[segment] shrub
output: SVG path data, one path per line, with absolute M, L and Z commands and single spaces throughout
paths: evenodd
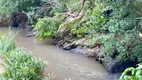
M 102 13 L 104 9 L 105 9 L 103 4 L 101 2 L 100 5 L 96 4 L 96 8 L 95 6 L 92 10 L 87 9 L 87 13 L 86 11 L 85 15 L 88 19 L 85 25 L 89 30 L 88 31 L 88 32 L 90 35 L 95 33 L 96 32 L 101 32 L 101 28 L 103 27 L 106 20 L 105 21 L 105 17 Z
M 14 40 L 15 36 L 13 34 L 12 36 L 10 32 L 8 35 L 3 35 L 5 36 L 0 35 L 0 55 L 4 54 L 10 51 L 15 48 L 15 45 Z
M 43 80 L 44 78 L 43 72 L 45 65 L 46 67 L 46 62 L 44 62 L 40 60 L 33 56 L 32 56 L 31 52 L 26 52 L 24 49 L 18 48 L 16 49 L 15 49 L 11 51 L 6 53 L 3 58 L 4 58 L 4 62 L 5 72 L 1 75 L 1 79 L 4 80 L 4 79 L 7 80 Z
M 133 9 L 137 7 L 136 6 L 135 4 L 140 4 L 137 1 L 139 0 L 134 1 L 128 0 L 120 0 L 115 2 L 114 1 L 110 2 L 110 6 L 111 6 L 113 10 L 112 14 L 105 23 L 103 27 L 104 28 L 108 29 L 109 33 L 104 37 L 103 48 L 105 54 L 114 58 L 118 56 L 123 60 L 129 59 L 138 60 L 140 63 L 142 60 L 141 58 L 142 56 L 140 52 L 141 52 L 141 46 L 142 42 L 139 37 L 138 35 L 141 29 L 142 28 L 138 28 L 139 24 L 141 20 L 137 20 L 138 17 L 140 17 L 140 15 L 136 13 L 135 9 Z M 139 8 L 136 9 L 139 10 Z M 137 56 L 138 55 L 140 56 Z
M 28 11 L 29 8 L 38 6 L 41 0 L 1 0 L 0 3 L 0 10 L 1 10 L 0 14 L 3 15 L 4 14 L 9 15 L 14 12 L 19 11 Z
M 102 15 L 102 10 L 104 10 L 104 6 L 101 2 L 100 5 L 96 4 L 96 5 L 93 9 L 89 9 L 89 7 L 84 8 L 87 10 L 84 12 L 84 14 L 83 18 L 79 21 L 73 24 L 71 28 L 72 33 L 74 33 L 78 36 L 77 37 L 81 38 L 79 37 L 84 37 L 86 34 L 88 36 L 89 34 L 89 36 L 96 33 L 96 32 L 101 33 L 101 29 L 103 26 L 106 20 L 104 15 Z M 86 5 L 86 6 L 90 6 L 90 3 L 89 3 L 87 4 Z
M 142 78 L 142 65 L 140 63 L 137 68 L 132 68 L 134 67 L 128 68 L 123 72 L 123 73 L 120 78 L 120 80 L 141 80 Z
M 70 10 L 72 12 L 78 11 L 81 6 L 80 7 L 80 3 L 81 5 L 80 0 L 57 0 L 61 5 L 65 5 L 65 8 L 67 5 L 68 10 Z M 62 9 L 64 9 L 63 7 Z
M 0 80 L 52 80 L 52 74 L 51 76 L 47 76 L 47 77 L 43 75 L 43 71 L 47 63 L 42 61 L 39 59 L 38 59 L 34 56 L 32 56 L 31 52 L 26 52 L 24 49 L 20 48 L 16 48 L 14 42 L 14 38 L 16 37 L 9 32 L 9 34 L 7 35 L 3 35 L 5 36 L 0 35 L 0 51 L 1 59 L 4 60 L 3 66 L 4 68 L 4 73 L 0 74 Z
M 37 37 L 36 37 L 38 40 L 42 40 L 48 37 L 55 37 L 56 35 L 56 33 L 61 22 L 60 21 L 60 20 L 52 18 L 46 17 L 38 19 L 38 21 L 35 26 L 34 30 L 38 31 L 37 32 Z
M 87 33 L 86 29 L 87 31 L 87 28 L 83 26 L 80 25 L 83 25 L 79 23 L 80 21 L 80 19 L 76 20 L 74 20 L 72 24 L 68 25 L 70 26 L 71 33 L 75 35 L 77 35 L 75 36 L 79 38 L 84 37 L 85 33 Z
M 134 30 L 130 30 L 132 31 L 128 31 L 123 33 L 108 34 L 104 37 L 103 44 L 103 50 L 106 56 L 112 56 L 110 57 L 114 58 L 118 56 L 123 60 L 129 59 L 138 60 L 140 63 L 142 60 L 142 56 L 140 52 L 141 52 L 141 48 L 142 42 L 141 40 Z M 138 55 L 140 56 L 137 56 Z

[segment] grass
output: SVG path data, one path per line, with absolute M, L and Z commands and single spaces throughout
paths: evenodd
M 27 52 L 23 49 L 22 48 L 19 48 L 15 49 L 5 54 L 4 55 L 4 62 L 5 72 L 2 76 L 4 79 L 9 80 L 9 79 L 16 80 L 43 80 L 44 77 L 43 72 L 45 65 L 46 67 L 46 62 L 44 62 L 39 59 L 38 59 L 29 52 Z
M 0 54 L 2 57 L 2 53 L 3 54 L 10 51 L 15 48 L 15 45 L 14 40 L 15 36 L 13 34 L 12 36 L 10 32 L 8 35 L 4 35 L 3 37 L 0 33 Z
M 0 80 L 52 80 L 52 77 L 48 75 L 47 78 L 45 75 L 44 77 L 43 71 L 47 64 L 46 62 L 39 59 L 32 55 L 32 53 L 24 50 L 25 49 L 20 48 L 17 48 L 14 42 L 15 35 L 13 35 L 10 33 L 7 35 L 0 35 L 0 57 L 3 61 L 4 62 L 2 66 L 4 67 L 4 71 L 1 75 L 0 73 Z

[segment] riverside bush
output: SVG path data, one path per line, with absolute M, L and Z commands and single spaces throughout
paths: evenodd
M 34 30 L 38 31 L 37 32 L 37 38 L 38 40 L 42 40 L 48 37 L 55 37 L 56 35 L 56 33 L 60 24 L 60 21 L 57 19 L 47 17 L 43 17 L 45 18 L 38 19 L 38 21 L 35 26 Z
M 1 75 L 0 73 L 0 80 L 53 80 L 51 79 L 55 76 L 50 75 L 46 77 L 47 76 L 43 75 L 43 71 L 45 67 L 47 64 L 46 62 L 39 59 L 32 55 L 31 52 L 28 52 L 21 48 L 16 48 L 15 43 L 14 45 L 14 41 L 15 35 L 13 35 L 10 33 L 7 35 L 0 35 L 0 52 L 1 58 L 3 61 L 3 65 L 0 65 L 4 67 L 4 71 Z
M 99 33 L 101 37 L 103 34 L 103 36 L 99 42 L 103 48 L 103 53 L 104 51 L 105 56 L 109 56 L 113 58 L 119 57 L 119 58 L 123 60 L 130 59 L 134 59 L 139 61 L 137 62 L 141 62 L 142 61 L 140 51 L 141 53 L 141 44 L 142 42 L 138 35 L 141 31 L 142 30 L 141 25 L 142 22 L 141 17 L 141 1 L 139 0 L 131 1 L 133 0 L 114 0 L 98 1 L 92 0 L 92 3 L 88 1 L 86 3 L 84 9 L 84 16 L 80 19 L 82 20 L 77 21 L 70 25 L 69 24 L 70 30 L 71 35 L 68 36 L 74 36 L 74 34 L 78 37 L 80 38 L 85 36 L 94 37 L 95 33 Z M 59 26 L 62 22 L 60 22 L 60 20 L 58 25 L 58 20 L 56 21 L 52 20 L 52 18 L 44 18 L 39 20 L 36 26 L 37 28 L 34 29 L 39 30 L 39 32 L 37 36 L 38 37 L 41 39 L 45 39 L 46 37 L 55 36 L 56 36 L 56 32 Z M 71 6 L 67 4 L 73 2 L 66 0 L 58 0 L 60 4 L 61 3 L 66 3 L 66 5 Z M 95 5 L 94 7 L 90 8 L 89 6 L 90 3 Z M 98 40 L 99 36 L 98 38 L 97 36 L 95 40 Z M 94 42 L 93 44 L 95 44 L 95 41 Z
M 109 19 L 103 27 L 107 29 L 110 32 L 104 37 L 103 48 L 105 54 L 111 56 L 113 58 L 119 56 L 120 59 L 124 60 L 129 59 L 138 60 L 138 62 L 140 62 L 142 61 L 141 56 L 142 56 L 140 52 L 141 52 L 141 44 L 142 42 L 139 36 L 139 35 L 141 28 L 140 26 L 138 29 L 139 24 L 141 21 L 142 20 L 137 20 L 138 17 L 140 17 L 140 15 L 136 13 L 135 8 L 138 10 L 140 9 L 136 7 L 133 6 L 137 6 L 134 4 L 140 4 L 137 1 L 139 0 L 134 1 L 134 2 L 130 0 L 130 1 L 121 0 L 119 1 L 110 3 L 110 5 L 113 9 L 113 13 L 112 13 L 111 17 L 107 18 Z M 138 55 L 140 56 L 137 56 Z
M 47 63 L 40 60 L 33 56 L 32 56 L 31 52 L 27 52 L 23 49 L 19 48 L 16 49 L 12 50 L 11 51 L 6 53 L 3 58 L 4 58 L 4 63 L 5 61 L 4 65 L 5 71 L 1 76 L 2 79 L 11 80 L 43 80 L 44 78 L 43 74 L 43 70 L 46 64 Z
M 10 51 L 15 48 L 15 45 L 14 40 L 15 36 L 10 33 L 7 35 L 2 36 L 0 33 L 0 54 L 1 56 L 6 53 Z
M 122 34 L 122 33 L 113 34 L 109 34 L 104 37 L 103 44 L 103 50 L 106 56 L 111 56 L 112 58 L 116 58 L 118 55 L 122 60 L 131 59 L 135 59 L 133 60 L 137 59 L 140 63 L 142 60 L 141 56 L 142 58 L 142 56 L 140 52 L 141 52 L 141 48 L 142 42 L 138 36 L 138 35 L 135 34 L 135 31 L 131 30 L 133 31 L 128 31 Z M 138 55 L 140 56 L 137 56 Z
M 120 80 L 141 80 L 142 78 L 142 65 L 140 63 L 137 68 L 131 67 L 132 68 L 128 68 L 125 70 L 120 78 Z

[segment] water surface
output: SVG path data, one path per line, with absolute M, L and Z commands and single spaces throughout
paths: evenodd
M 48 68 L 47 66 L 44 73 L 47 75 L 49 73 L 54 73 L 56 76 L 55 80 L 64 80 L 70 78 L 72 78 L 72 80 L 114 80 L 116 79 L 111 79 L 110 75 L 108 73 L 104 68 L 103 66 L 93 59 L 83 57 L 83 56 L 75 54 L 69 51 L 65 51 L 56 46 L 55 46 L 50 43 L 54 40 L 47 40 L 42 42 L 38 42 L 31 37 L 26 37 L 27 32 L 22 30 L 23 31 L 20 31 L 18 35 L 15 40 L 15 41 L 17 45 L 18 46 L 22 47 L 28 50 L 33 52 L 33 56 L 34 55 L 44 60 L 49 62 Z M 0 33 L 5 34 L 8 32 L 8 28 L 6 27 L 0 27 Z M 18 30 L 16 29 L 12 29 L 12 32 L 14 33 Z

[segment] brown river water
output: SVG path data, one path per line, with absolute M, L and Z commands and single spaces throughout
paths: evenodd
M 65 80 L 65 79 L 69 80 L 70 77 L 71 79 L 72 80 L 116 80 L 115 77 L 117 75 L 109 75 L 107 71 L 106 71 L 102 65 L 93 59 L 87 58 L 77 54 L 71 53 L 73 52 L 63 50 L 56 46 L 51 44 L 54 41 L 52 40 L 46 40 L 42 42 L 38 42 L 31 37 L 26 37 L 26 34 L 28 34 L 28 32 L 21 30 L 17 36 L 15 40 L 15 41 L 18 47 L 19 46 L 25 48 L 27 50 L 31 51 L 33 54 L 34 55 L 42 59 L 43 60 L 48 61 L 48 67 L 46 67 L 44 74 L 47 75 L 48 73 L 52 74 L 52 73 L 57 77 L 53 80 Z M 8 31 L 8 27 L 0 27 L 0 33 L 2 34 L 6 34 Z M 14 33 L 18 30 L 16 29 L 12 29 L 12 32 Z

